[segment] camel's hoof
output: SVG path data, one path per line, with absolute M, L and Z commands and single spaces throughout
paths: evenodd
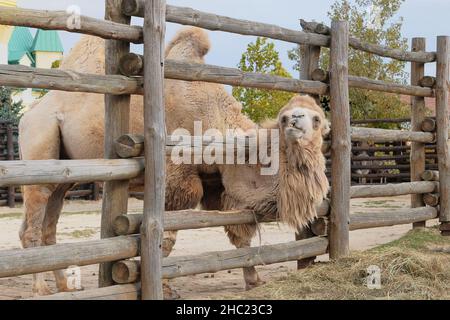
M 66 286 L 64 287 L 60 287 L 58 288 L 58 292 L 73 292 L 84 291 L 85 289 L 84 287 L 76 288 L 69 288 Z
M 164 300 L 177 300 L 181 298 L 179 294 L 173 289 L 168 285 L 167 284 L 163 284 L 163 288 Z
M 41 286 L 33 288 L 33 292 L 34 296 L 38 297 L 39 296 L 44 296 L 51 295 L 52 293 L 52 292 L 48 286 Z
M 246 285 L 245 290 L 248 291 L 256 288 L 265 284 L 266 284 L 266 282 L 261 280 L 259 280 L 256 282 L 246 283 Z

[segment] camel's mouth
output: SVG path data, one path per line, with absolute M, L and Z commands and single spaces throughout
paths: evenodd
M 287 139 L 288 140 L 292 141 L 307 140 L 307 133 L 305 129 L 297 126 L 296 122 L 292 122 L 285 130 L 285 135 Z

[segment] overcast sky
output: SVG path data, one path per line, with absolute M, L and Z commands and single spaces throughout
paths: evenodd
M 300 29 L 299 19 L 312 20 L 329 23 L 327 13 L 334 0 L 167 0 L 167 4 L 190 7 L 200 10 L 238 18 L 275 24 L 292 29 Z M 408 38 L 420 36 L 428 38 L 428 50 L 435 50 L 436 35 L 450 35 L 450 26 L 448 22 L 450 10 L 450 0 L 406 0 L 401 9 L 400 16 L 404 17 L 403 35 Z M 207 58 L 207 63 L 231 67 L 235 67 L 248 43 L 255 38 L 219 32 L 210 32 L 212 43 L 212 50 Z M 104 0 L 44 0 L 40 1 L 32 0 L 18 0 L 18 6 L 25 8 L 56 10 L 64 10 L 71 5 L 79 6 L 83 15 L 99 18 L 104 18 Z M 287 51 L 295 45 L 282 42 L 276 42 L 276 46 L 286 67 L 291 70 L 293 63 L 288 60 Z M 61 32 L 64 47 L 67 53 L 78 39 L 80 35 Z M 167 31 L 167 39 L 171 38 L 179 27 L 178 25 L 168 24 Z M 138 52 L 142 49 L 136 45 L 132 50 Z M 133 24 L 141 24 L 140 19 L 134 19 Z M 431 66 L 428 69 L 429 73 L 433 70 Z

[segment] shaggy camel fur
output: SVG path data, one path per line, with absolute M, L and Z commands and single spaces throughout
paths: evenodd
M 279 210 L 281 219 L 296 227 L 304 225 L 315 216 L 314 204 L 320 202 L 326 194 L 323 160 L 316 151 L 320 149 L 321 140 L 320 133 L 328 126 L 325 118 L 313 100 L 306 97 L 296 97 L 281 113 L 277 126 L 284 132 L 280 144 L 282 164 L 278 178 L 260 176 L 253 166 L 187 165 L 175 165 L 168 158 L 166 180 L 166 210 L 194 209 L 200 204 L 207 209 L 253 208 L 270 213 Z M 103 157 L 104 118 L 104 100 L 102 95 L 82 93 L 69 93 L 52 91 L 27 112 L 20 123 L 20 139 L 21 157 L 25 160 L 58 159 L 90 159 Z M 195 121 L 202 121 L 203 132 L 213 128 L 223 132 L 227 129 L 239 129 L 245 132 L 258 127 L 241 113 L 241 105 L 220 85 L 207 83 L 166 80 L 165 85 L 166 113 L 166 125 L 168 134 L 181 127 L 193 134 Z M 64 195 L 73 185 L 24 186 L 25 217 L 20 235 L 24 248 L 56 244 L 56 227 L 63 203 Z M 201 63 L 210 46 L 208 37 L 203 30 L 191 27 L 182 29 L 167 47 L 165 58 Z M 104 44 L 102 40 L 84 36 L 61 65 L 63 69 L 89 73 L 104 73 Z M 254 234 L 255 226 L 240 226 L 227 228 L 231 242 L 238 247 L 249 246 L 251 238 Z M 142 97 L 133 96 L 131 100 L 130 133 L 143 133 Z M 259 279 L 254 268 L 245 268 L 244 273 L 247 288 L 259 284 Z M 46 294 L 50 292 L 42 276 L 36 274 L 33 289 L 38 294 Z M 163 244 L 163 252 L 166 257 L 175 243 L 176 233 L 167 234 Z M 67 291 L 66 280 L 62 271 L 55 271 L 59 291 Z M 210 186 L 205 176 L 220 175 L 220 183 Z M 134 190 L 143 190 L 138 180 Z M 290 216 L 289 210 L 293 210 L 294 217 Z M 242 196 L 252 194 L 246 198 Z

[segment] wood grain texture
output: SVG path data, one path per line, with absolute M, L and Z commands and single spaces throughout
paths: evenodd
M 439 185 L 435 182 L 419 181 L 421 182 L 414 182 L 394 184 L 358 186 L 351 186 L 351 199 L 360 198 L 366 198 L 385 197 L 405 195 L 415 194 L 419 194 L 421 196 L 425 193 L 431 193 L 436 191 Z
M 330 36 L 320 34 L 303 32 L 279 27 L 274 25 L 232 18 L 204 12 L 188 8 L 178 7 L 168 5 L 167 10 L 166 21 L 186 25 L 191 25 L 214 31 L 221 31 L 245 35 L 258 36 L 300 44 L 326 47 L 330 47 Z M 410 52 L 370 43 L 364 42 L 352 36 L 349 40 L 350 46 L 356 49 L 386 57 L 392 58 L 403 61 L 432 62 L 436 61 L 436 53 L 432 52 Z M 145 0 L 123 0 L 122 8 L 127 15 L 134 16 L 143 17 Z
M 84 16 L 80 16 L 80 28 L 73 24 L 67 24 L 73 14 L 69 14 L 65 11 L 54 11 L 4 7 L 0 7 L 0 24 L 5 25 L 29 27 L 47 30 L 59 30 L 77 33 L 81 33 L 100 37 L 106 39 L 113 39 L 136 43 L 142 43 L 143 39 L 142 27 L 136 26 L 130 26 L 122 21 L 105 21 Z
M 437 65 L 436 88 L 436 107 L 437 137 L 437 148 L 439 167 L 440 189 L 440 222 L 450 222 L 450 152 L 448 144 L 449 134 L 449 96 L 450 74 L 450 65 L 449 61 L 450 53 L 450 37 L 440 35 L 437 39 Z
M 433 133 L 428 132 L 424 132 L 402 131 L 398 130 L 378 129 L 373 128 L 351 127 L 351 137 L 352 141 L 366 141 L 379 142 L 410 141 L 424 143 L 432 143 L 435 141 L 435 137 Z
M 23 161 L 6 161 L 0 162 L 0 186 L 19 185 L 59 184 L 78 183 L 88 183 L 94 181 L 109 181 L 135 178 L 144 171 L 144 161 L 141 159 L 132 159 L 126 160 L 122 159 L 112 160 L 99 159 L 97 160 L 94 159 L 90 160 L 45 160 Z
M 414 141 L 411 143 L 410 164 L 411 181 L 422 181 L 421 176 L 426 168 L 426 156 L 425 143 L 423 142 Z M 422 126 L 426 118 L 426 111 L 425 98 L 421 97 L 411 97 L 411 131 L 416 132 L 422 132 Z M 419 85 L 423 86 L 422 80 L 423 80 L 425 73 L 425 64 L 415 62 L 411 64 L 411 85 L 414 86 Z M 417 52 L 424 52 L 426 49 L 426 38 L 412 38 L 412 51 Z M 411 197 L 411 208 L 423 207 L 425 204 L 423 199 L 423 195 L 417 194 L 413 194 Z M 413 225 L 413 228 L 425 227 L 426 223 L 424 222 L 418 222 Z
M 117 285 L 108 287 L 89 290 L 84 291 L 70 292 L 60 293 L 52 295 L 35 297 L 25 300 L 51 300 L 55 301 L 68 300 L 115 300 L 121 301 L 126 300 L 140 300 L 140 285 L 138 282 L 137 284 Z
M 135 257 L 139 255 L 139 236 L 129 236 L 127 237 L 119 237 L 75 243 L 59 244 L 51 246 L 30 248 L 28 249 L 6 250 L 0 252 L 0 278 L 30 274 L 62 269 L 72 266 L 82 266 L 91 265 L 103 262 L 116 261 Z
M 192 210 L 185 210 L 181 211 L 167 211 L 164 215 L 164 230 L 169 231 L 189 230 L 232 225 L 251 224 L 256 222 L 260 223 L 277 221 L 276 217 L 262 215 L 252 211 L 242 210 L 224 212 L 216 211 Z M 143 214 L 130 214 L 117 217 L 114 224 L 114 229 L 117 236 L 135 234 L 139 233 L 143 218 Z M 328 215 L 330 207 L 329 201 L 325 200 L 321 205 L 317 207 L 317 212 L 319 217 Z
M 331 193 L 331 217 L 330 234 L 329 238 L 330 242 L 330 259 L 337 259 L 349 255 L 349 223 L 350 201 L 351 171 L 351 137 L 348 74 L 348 45 L 349 31 L 347 22 L 339 21 L 333 21 L 331 29 L 330 78 L 331 115 L 332 131 L 332 147 L 331 154 L 332 158 Z
M 130 114 L 130 95 L 123 95 L 117 96 L 109 95 L 105 95 L 105 125 L 104 152 L 105 158 L 114 159 L 117 157 L 114 151 L 114 144 L 115 140 L 124 134 L 129 132 Z M 101 238 L 114 237 L 114 231 L 112 225 L 116 217 L 127 212 L 128 204 L 128 192 L 129 184 L 128 180 L 118 180 L 105 183 L 103 189 L 101 228 Z M 119 64 L 121 57 L 130 51 L 130 45 L 128 42 L 112 40 L 108 40 L 105 44 L 105 71 L 106 75 L 117 75 L 120 73 L 119 68 Z M 106 0 L 105 5 L 105 20 L 111 21 L 124 24 L 130 24 L 130 17 L 122 15 L 120 8 L 121 0 Z M 105 263 L 100 265 L 99 274 L 99 286 L 102 287 L 112 285 L 113 283 L 111 272 L 112 263 Z
M 85 74 L 72 71 L 66 71 L 58 69 L 42 69 L 18 65 L 0 65 L 0 83 L 3 85 L 18 88 L 30 88 L 56 90 L 74 92 L 82 92 L 106 94 L 120 95 L 127 94 L 143 94 L 143 83 L 141 78 L 130 78 L 119 75 L 97 75 Z
M 141 274 L 142 300 L 162 300 L 163 296 L 161 270 L 162 266 L 162 252 L 161 248 L 163 235 L 163 216 L 165 209 L 165 146 L 166 142 L 165 123 L 164 82 L 165 15 L 166 5 L 165 0 L 149 0 L 145 2 L 144 37 L 144 55 L 145 59 L 144 70 L 144 139 L 146 147 L 144 152 L 146 165 L 145 176 L 144 209 L 141 231 L 141 256 L 142 270 Z

